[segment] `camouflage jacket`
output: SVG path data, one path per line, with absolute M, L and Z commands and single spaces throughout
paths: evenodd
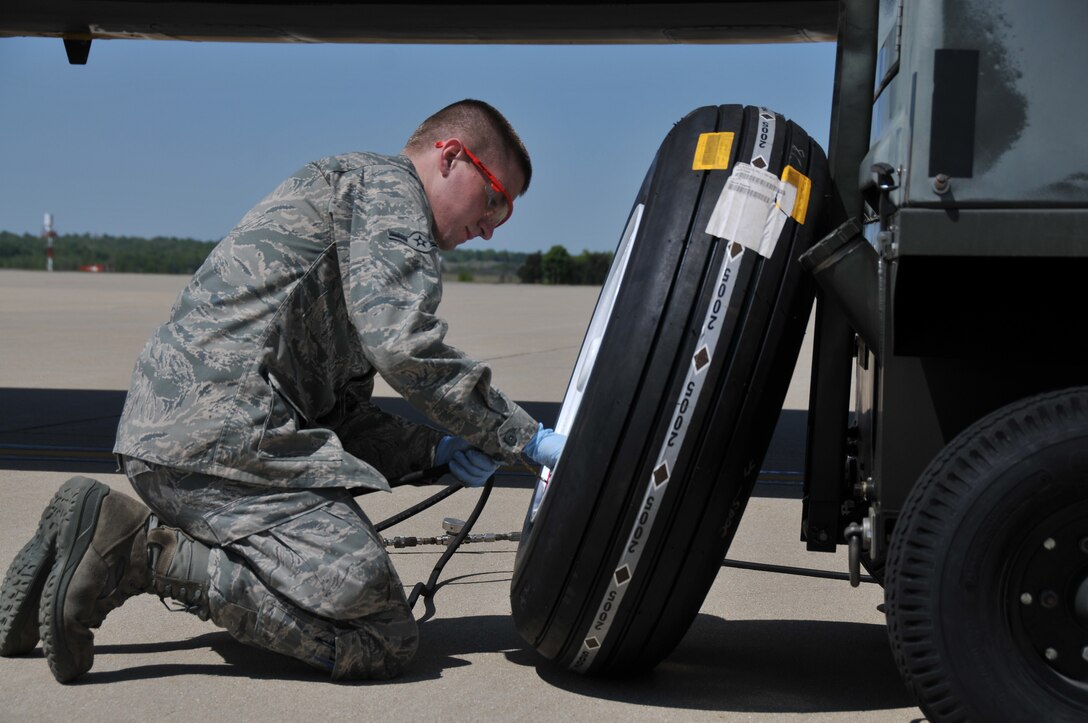
M 431 212 L 418 176 L 408 158 L 358 153 L 327 158 L 305 166 L 254 207 L 215 248 L 176 301 L 169 320 L 155 331 L 137 360 L 118 430 L 114 453 L 176 468 L 212 474 L 245 483 L 281 487 L 366 487 L 388 490 L 386 479 L 429 466 L 441 432 L 381 412 L 370 400 L 376 373 L 433 422 L 497 458 L 512 462 L 537 429 L 534 419 L 490 384 L 491 369 L 444 343 L 447 323 L 435 316 L 442 292 L 437 248 L 431 235 Z

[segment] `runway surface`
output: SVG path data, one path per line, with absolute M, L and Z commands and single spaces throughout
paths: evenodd
M 215 627 L 183 613 L 168 613 L 153 596 L 136 597 L 111 615 L 97 635 L 95 667 L 78 685 L 61 686 L 53 681 L 39 649 L 24 658 L 0 659 L 0 720 L 251 720 L 370 718 L 384 720 L 770 720 L 909 721 L 920 717 L 894 668 L 880 611 L 882 591 L 872 583 L 853 590 L 845 581 L 723 567 L 693 627 L 672 655 L 649 675 L 634 681 L 599 681 L 554 670 L 515 632 L 508 599 L 516 542 L 471 545 L 456 554 L 445 570 L 434 613 L 421 627 L 423 644 L 413 670 L 394 683 L 334 685 L 300 663 L 246 648 Z M 0 546 L 0 570 L 32 534 L 43 506 L 70 471 L 91 475 L 128 494 L 128 481 L 115 473 L 108 452 L 132 364 L 153 327 L 165 319 L 185 277 L 0 271 Z M 492 364 L 496 384 L 542 419 L 554 419 L 597 296 L 597 288 L 447 283 L 440 314 L 450 322 L 450 343 Z M 800 489 L 811 338 L 807 339 L 760 481 L 728 555 L 729 559 L 846 573 L 845 554 L 808 553 L 799 541 Z M 530 477 L 502 474 L 476 530 L 494 532 L 520 531 L 529 499 Z M 467 518 L 478 493 L 469 490 L 388 531 L 386 535 L 438 536 L 443 516 Z M 427 578 L 442 547 L 392 550 L 393 559 L 406 587 Z M 363 503 L 372 520 L 382 519 L 437 490 L 426 486 L 367 496 Z M 404 411 L 404 404 L 384 385 L 376 391 L 385 405 Z

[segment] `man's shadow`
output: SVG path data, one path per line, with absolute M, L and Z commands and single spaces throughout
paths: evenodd
M 883 625 L 851 622 L 787 620 L 729 620 L 701 613 L 674 652 L 654 669 L 633 679 L 608 679 L 583 676 L 560 669 L 523 642 L 510 616 L 486 615 L 431 619 L 420 626 L 421 643 L 417 656 L 407 674 L 381 685 L 400 685 L 441 678 L 446 670 L 473 664 L 467 658 L 475 654 L 500 653 L 512 664 L 535 668 L 537 674 L 546 684 L 580 695 L 654 707 L 716 711 L 810 713 L 893 709 L 915 705 L 896 671 Z M 146 654 L 209 648 L 223 658 L 224 664 L 158 664 L 114 671 L 90 672 L 81 682 L 88 684 L 192 674 L 286 680 L 328 681 L 327 674 L 285 656 L 271 655 L 234 641 L 226 632 L 218 631 L 175 642 L 104 645 L 96 649 L 98 655 Z
M 95 656 L 165 654 L 190 650 L 211 649 L 223 659 L 224 664 L 202 663 L 163 663 L 138 666 L 109 671 L 90 671 L 75 683 L 87 685 L 178 676 L 199 675 L 275 680 L 328 681 L 328 674 L 287 656 L 271 654 L 238 642 L 225 631 L 218 630 L 182 640 L 160 642 L 99 645 L 95 646 Z

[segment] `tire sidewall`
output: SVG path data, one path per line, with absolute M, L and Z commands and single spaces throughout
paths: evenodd
M 889 561 L 888 608 L 894 647 L 911 637 L 912 626 L 899 619 L 899 606 L 916 604 L 914 593 L 927 577 L 932 589 L 924 603 L 933 625 L 922 633 L 945 670 L 943 683 L 926 683 L 933 662 L 927 656 L 895 650 L 900 666 L 921 702 L 940 701 L 946 694 L 961 705 L 967 718 L 983 720 L 1083 719 L 1088 691 L 1058 676 L 1012 632 L 1017 593 L 1012 575 L 1013 561 L 1029 540 L 1041 540 L 1040 526 L 1072 505 L 1083 504 L 1088 496 L 1088 479 L 1075 473 L 1073 461 L 1086 452 L 1088 421 L 1083 415 L 1056 435 L 1048 428 L 1030 429 L 1025 436 L 1008 435 L 1008 415 L 1001 411 L 972 427 L 928 468 L 904 505 L 909 515 L 894 531 Z M 925 712 L 942 719 L 940 702 Z M 1088 393 L 1077 390 L 1083 404 L 1088 407 Z M 910 574 L 900 574 L 908 556 Z
M 543 656 L 575 671 L 594 675 L 623 675 L 650 668 L 673 649 L 693 620 L 716 575 L 755 480 L 794 367 L 813 294 L 796 258 L 816 236 L 828 187 L 826 158 L 804 130 L 770 110 L 749 106 L 708 106 L 692 112 L 675 126 L 660 149 L 635 203 L 644 209 L 628 267 L 568 434 L 567 447 L 534 518 L 527 513 L 511 586 L 511 607 L 519 633 Z M 786 165 L 794 170 L 788 183 L 804 190 L 809 225 L 792 212 L 766 219 L 762 231 L 777 221 L 776 243 L 765 248 L 759 236 L 732 243 L 710 233 L 710 222 L 726 198 L 723 214 L 732 212 L 757 173 L 784 175 Z M 739 165 L 748 166 L 748 175 L 725 195 Z

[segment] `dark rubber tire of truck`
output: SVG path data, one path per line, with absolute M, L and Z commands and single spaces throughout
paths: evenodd
M 890 641 L 899 670 L 927 716 L 934 721 L 999 720 L 1084 721 L 1088 715 L 1088 387 L 1047 393 L 1011 404 L 974 423 L 958 436 L 928 466 L 906 500 L 889 547 L 885 593 Z
M 673 650 L 693 621 L 717 574 L 754 486 L 792 376 L 813 301 L 814 289 L 797 260 L 822 232 L 830 185 L 825 153 L 798 125 L 765 108 L 725 105 L 699 108 L 682 119 L 665 138 L 642 184 L 589 328 L 555 428 L 569 437 L 555 472 L 544 470 L 536 488 L 517 555 L 511 591 L 512 612 L 519 632 L 538 652 L 558 666 L 589 675 L 621 676 L 650 669 Z

